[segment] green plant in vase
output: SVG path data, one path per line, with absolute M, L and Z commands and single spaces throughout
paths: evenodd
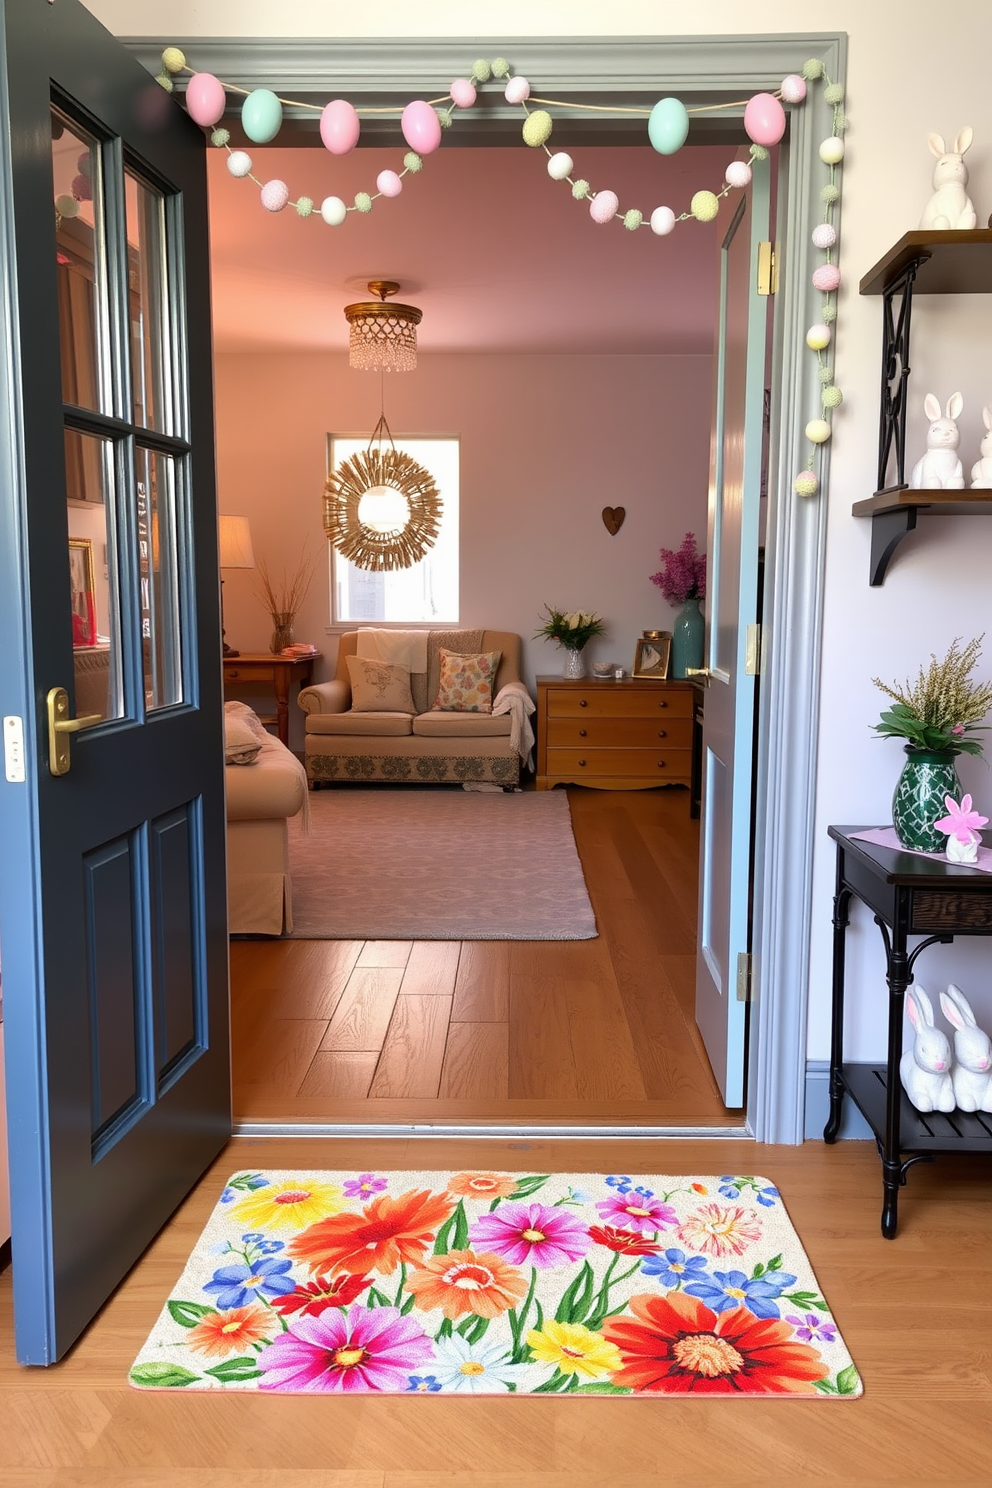
M 970 678 L 981 654 L 982 635 L 964 645 L 956 637 L 942 661 L 932 653 L 928 667 L 921 667 L 915 682 L 907 680 L 901 687 L 873 679 L 876 686 L 894 701 L 874 727 L 879 736 L 903 738 L 907 757 L 893 796 L 893 823 L 900 842 L 907 847 L 926 852 L 942 852 L 946 837 L 936 829 L 935 822 L 946 815 L 945 796 L 960 797 L 960 786 L 954 761 L 960 752 L 981 756 L 985 742 L 975 734 L 984 731 L 982 723 L 992 705 L 992 683 L 976 683 Z
M 595 636 L 606 635 L 605 626 L 601 618 L 595 614 L 583 612 L 563 612 L 546 605 L 545 610 L 547 618 L 535 633 L 535 639 L 542 638 L 556 641 L 565 651 L 563 677 L 577 679 L 584 676 L 584 665 L 581 653 L 587 642 Z

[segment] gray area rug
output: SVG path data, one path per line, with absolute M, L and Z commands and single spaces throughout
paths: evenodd
M 290 862 L 293 896 L 294 938 L 369 940 L 566 940 L 595 938 L 597 931 L 572 831 L 567 797 L 564 792 L 491 793 L 385 787 L 365 790 L 324 790 L 311 793 L 310 835 L 303 835 L 298 817 L 290 821 Z

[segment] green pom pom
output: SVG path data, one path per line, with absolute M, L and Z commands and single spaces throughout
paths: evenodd
M 835 183 L 828 183 L 821 188 L 820 197 L 825 204 L 830 205 L 836 202 L 840 196 L 840 189 Z
M 491 67 L 493 77 L 500 79 L 508 77 L 510 70 L 510 64 L 506 59 L 498 58 L 493 60 Z
M 163 72 L 156 76 L 156 81 L 166 92 L 171 93 L 175 90 L 172 78 L 167 73 Z
M 295 208 L 300 218 L 307 218 L 313 213 L 314 203 L 311 198 L 302 195 L 295 204 Z
M 403 163 L 406 171 L 413 174 L 419 173 L 423 167 L 423 160 L 417 152 L 410 151 L 404 157 Z
M 452 112 L 449 108 L 448 110 L 438 110 L 438 116 L 442 129 L 450 128 L 452 124 Z
M 719 200 L 712 191 L 702 190 L 694 194 L 690 203 L 690 212 L 699 222 L 709 222 L 715 219 L 719 210 Z
M 357 211 L 364 214 L 371 212 L 373 203 L 371 196 L 366 192 L 358 192 L 354 199 L 354 206 Z
M 849 127 L 850 123 L 848 116 L 838 109 L 834 114 L 833 125 L 833 133 L 838 136 L 843 135 Z
M 623 218 L 623 224 L 626 229 L 630 231 L 635 231 L 642 225 L 643 219 L 643 215 L 639 209 L 631 209 L 626 212 Z
M 805 80 L 809 81 L 813 81 L 822 77 L 824 72 L 824 66 L 822 61 L 818 59 L 812 58 L 805 62 L 802 69 L 802 75 Z
M 471 75 L 472 82 L 486 83 L 492 75 L 492 69 L 490 63 L 484 59 L 478 59 L 473 64 Z
M 835 303 L 829 302 L 823 305 L 821 309 L 821 317 L 824 322 L 829 324 L 836 320 L 837 316 L 837 309 Z
M 216 147 L 224 147 L 230 142 L 230 132 L 225 128 L 215 128 L 211 134 L 211 143 Z
M 825 101 L 832 106 L 841 104 L 844 99 L 844 87 L 838 83 L 831 83 L 824 89 L 823 96 Z
M 819 381 L 824 384 L 830 383 L 832 379 L 832 370 L 829 366 L 821 365 L 818 370 Z
M 830 385 L 823 388 L 821 395 L 821 399 L 822 403 L 825 408 L 836 408 L 842 403 L 843 399 L 842 391 L 836 386 Z
M 572 185 L 572 194 L 575 199 L 580 200 L 585 198 L 589 195 L 590 189 L 589 182 L 583 179 L 576 179 Z
M 162 56 L 162 61 L 165 71 L 169 73 L 178 73 L 186 67 L 186 59 L 182 50 L 175 46 L 171 46 L 164 49 Z
M 767 159 L 769 153 L 767 147 L 757 144 L 752 144 L 750 148 L 750 155 L 753 160 L 761 161 Z
M 523 126 L 522 135 L 524 142 L 528 145 L 534 147 L 543 146 L 551 136 L 553 124 L 550 114 L 545 110 L 536 110 L 528 115 Z

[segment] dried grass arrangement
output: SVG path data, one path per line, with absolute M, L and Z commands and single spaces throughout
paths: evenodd
M 310 589 L 319 555 L 306 553 L 305 546 L 292 573 L 285 569 L 278 584 L 273 578 L 264 560 L 258 559 L 256 565 L 257 581 L 256 586 L 258 594 L 269 613 L 274 627 L 269 649 L 276 655 L 294 640 L 293 631 L 295 618 Z

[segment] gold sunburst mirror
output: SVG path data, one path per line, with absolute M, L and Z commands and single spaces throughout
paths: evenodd
M 362 570 L 381 571 L 407 568 L 418 562 L 438 538 L 443 502 L 432 474 L 410 456 L 396 449 L 383 413 L 365 451 L 339 464 L 326 482 L 324 494 L 324 530 L 337 551 Z

